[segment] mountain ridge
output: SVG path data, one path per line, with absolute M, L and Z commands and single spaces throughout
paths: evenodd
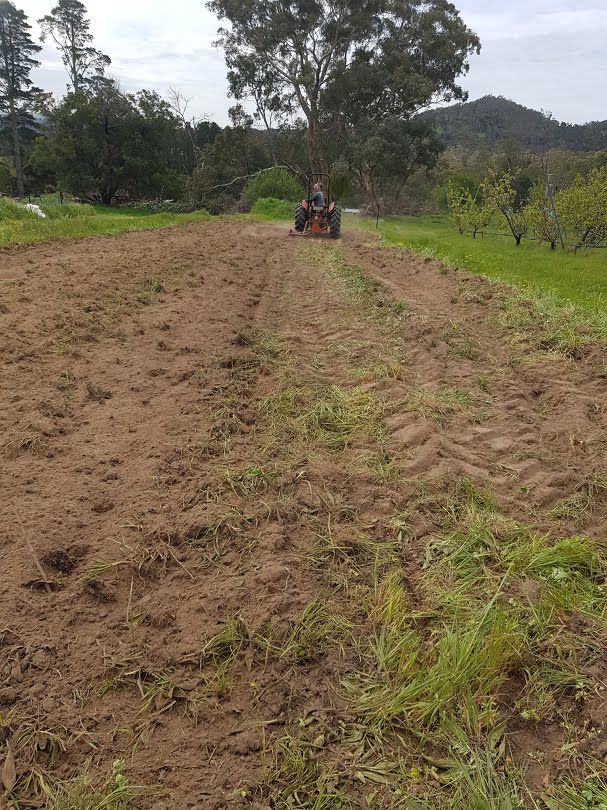
M 533 151 L 546 151 L 550 149 L 565 149 L 578 152 L 585 152 L 607 150 L 607 121 L 595 121 L 584 124 L 571 124 L 557 121 L 548 113 L 531 109 L 501 96 L 488 95 L 474 101 L 426 111 L 420 114 L 420 118 L 434 121 L 446 145 L 477 148 L 502 145 L 508 142 L 514 142 Z

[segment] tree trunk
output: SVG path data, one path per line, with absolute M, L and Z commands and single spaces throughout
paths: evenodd
M 258 112 L 261 116 L 266 128 L 269 149 L 272 162 L 274 166 L 278 165 L 275 148 L 274 136 L 264 108 L 258 104 L 257 106 Z
M 101 193 L 101 200 L 103 204 L 110 206 L 113 199 L 118 189 L 115 187 L 106 187 Z
M 308 122 L 308 145 L 310 168 L 312 174 L 324 174 L 328 173 L 328 164 L 322 148 L 319 144 L 318 134 L 319 130 L 319 117 L 318 108 L 316 102 L 311 101 L 309 113 L 307 116 Z
M 10 109 L 10 115 L 14 155 L 17 190 L 18 197 L 24 198 L 24 186 L 23 169 L 21 157 L 21 146 L 18 125 L 17 114 L 13 99 L 9 99 Z
M 519 247 L 521 243 L 522 235 L 517 235 L 519 234 L 515 235 L 516 246 Z

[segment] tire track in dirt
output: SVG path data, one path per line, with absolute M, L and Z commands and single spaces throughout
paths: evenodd
M 507 514 L 562 532 L 574 527 L 598 536 L 606 513 L 601 505 L 572 524 L 550 516 L 550 509 L 603 470 L 606 431 L 604 357 L 576 363 L 539 351 L 501 323 L 503 299 L 489 283 L 398 252 L 379 250 L 358 233 L 347 234 L 341 247 L 288 240 L 282 227 L 227 220 L 166 231 L 30 248 L 4 256 L 0 265 L 3 350 L 1 410 L 3 551 L 0 709 L 14 713 L 8 729 L 16 738 L 27 718 L 36 715 L 38 735 L 52 730 L 62 742 L 41 749 L 36 739 L 16 748 L 20 775 L 34 764 L 54 775 L 70 776 L 91 756 L 96 775 L 105 772 L 114 758 L 125 757 L 134 783 L 164 785 L 178 808 L 267 807 L 267 795 L 259 790 L 261 748 L 301 721 L 331 728 L 345 713 L 334 687 L 349 664 L 332 651 L 296 663 L 258 648 L 255 634 L 290 632 L 306 607 L 327 595 L 326 569 L 309 558 L 327 529 L 348 542 L 364 533 L 380 541 L 394 531 L 393 519 L 411 509 L 423 484 L 434 496 L 445 492 L 464 475 L 492 488 Z M 334 384 L 348 390 L 358 385 L 385 401 L 388 433 L 385 454 L 372 439 L 358 439 L 341 455 L 281 442 L 268 426 L 267 401 L 292 385 L 312 390 Z M 401 551 L 413 592 L 424 544 L 434 531 L 432 511 L 416 508 L 408 515 L 410 542 Z M 342 250 L 348 261 L 383 284 L 358 304 L 334 259 Z M 422 415 L 421 391 L 465 390 L 470 399 L 453 403 L 439 419 Z M 22 532 L 29 537 L 57 590 L 48 595 L 41 587 Z M 395 465 L 397 477 L 377 473 L 378 464 Z M 139 692 L 153 691 L 143 712 Z
M 453 268 L 446 270 L 437 262 L 414 257 L 400 250 L 370 248 L 364 236 L 352 234 L 345 244 L 345 255 L 411 308 L 403 319 L 403 338 L 409 350 L 416 383 L 436 388 L 464 388 L 484 400 L 477 424 L 456 422 L 437 439 L 435 426 L 421 424 L 416 416 L 403 418 L 404 438 L 415 454 L 410 472 L 416 474 L 434 469 L 434 475 L 468 474 L 480 484 L 483 479 L 505 495 L 522 514 L 551 508 L 594 475 L 605 475 L 605 404 L 607 392 L 604 349 L 597 347 L 588 362 L 576 362 L 556 353 L 539 350 L 543 336 L 537 327 L 524 337 L 502 324 L 511 296 L 501 287 Z M 585 526 L 585 530 L 602 530 L 599 526 Z

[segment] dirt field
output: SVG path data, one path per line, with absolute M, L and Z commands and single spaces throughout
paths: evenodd
M 368 234 L 348 231 L 341 243 L 288 240 L 283 227 L 225 220 L 160 231 L 32 247 L 0 254 L 0 465 L 2 550 L 0 620 L 0 742 L 6 743 L 5 783 L 17 807 L 57 806 L 61 782 L 89 771 L 94 784 L 121 785 L 132 794 L 131 806 L 190 808 L 314 808 L 481 807 L 461 800 L 478 789 L 499 808 L 523 806 L 496 802 L 502 796 L 534 797 L 552 807 L 600 806 L 565 804 L 566 783 L 603 778 L 606 663 L 605 520 L 607 513 L 607 366 L 600 346 L 571 357 L 553 350 L 550 337 L 532 310 L 489 282 L 373 243 Z M 108 775 L 119 759 L 129 784 L 155 788 L 148 794 Z

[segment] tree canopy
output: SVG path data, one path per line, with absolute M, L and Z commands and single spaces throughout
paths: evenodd
M 220 43 L 224 46 L 232 90 L 242 94 L 246 86 L 253 95 L 262 65 L 266 95 L 297 106 L 307 121 L 309 163 L 315 171 L 327 167 L 321 135 L 321 124 L 329 122 L 334 134 L 351 124 L 378 123 L 387 117 L 408 117 L 434 100 L 463 100 L 467 95 L 457 83 L 458 76 L 467 71 L 469 54 L 480 51 L 479 38 L 466 27 L 453 4 L 444 0 L 359 0 L 337 3 L 332 0 L 270 0 L 261 4 L 255 0 L 209 0 L 208 7 L 231 26 L 220 29 Z
M 8 0 L 0 0 L 0 111 L 7 115 L 11 129 L 13 156 L 14 160 L 18 193 L 22 196 L 24 192 L 24 184 L 20 134 L 19 130 L 24 118 L 30 121 L 29 113 L 40 90 L 35 87 L 30 77 L 31 70 L 39 64 L 34 55 L 42 49 L 31 40 L 31 28 L 23 11 L 18 9 Z
M 101 77 L 111 62 L 110 58 L 92 46 L 93 38 L 90 32 L 90 23 L 86 15 L 86 7 L 78 0 L 58 0 L 57 4 L 49 14 L 39 20 L 43 42 L 50 35 L 60 52 L 69 77 L 72 91 L 78 92 Z

